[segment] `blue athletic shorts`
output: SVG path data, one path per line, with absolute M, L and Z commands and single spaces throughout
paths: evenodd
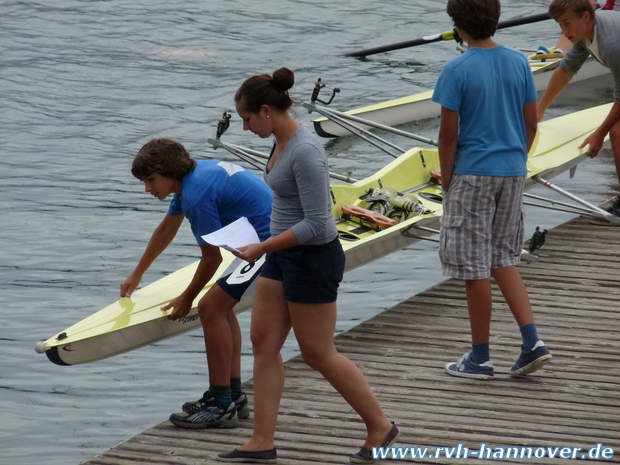
M 322 245 L 300 245 L 274 252 L 268 253 L 260 276 L 283 282 L 284 299 L 290 302 L 314 304 L 335 302 L 337 298 L 337 290 L 342 279 L 345 265 L 345 258 L 340 241 L 336 238 L 332 242 Z
M 260 275 L 263 264 L 261 260 L 251 263 L 241 259 L 236 258 L 217 281 L 217 284 L 228 294 L 236 300 L 240 301 L 254 292 L 257 282 L 256 278 Z

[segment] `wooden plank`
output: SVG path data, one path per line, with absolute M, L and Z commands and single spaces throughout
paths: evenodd
M 615 450 L 614 458 L 605 462 L 620 463 L 620 287 L 618 283 L 620 263 L 620 229 L 581 217 L 549 231 L 538 262 L 519 265 L 535 311 L 539 332 L 554 354 L 554 362 L 533 375 L 512 379 L 507 373 L 520 346 L 520 336 L 515 322 L 496 285 L 493 289 L 494 314 L 492 324 L 491 351 L 496 368 L 496 378 L 488 382 L 449 377 L 443 367 L 469 349 L 470 335 L 463 281 L 447 280 L 407 300 L 335 338 L 338 349 L 356 363 L 365 374 L 388 416 L 397 422 L 403 433 L 397 444 L 406 447 L 455 447 L 460 443 L 475 451 L 484 443 L 490 448 L 503 447 L 580 447 L 586 451 L 600 443 Z M 285 364 L 286 382 L 276 438 L 280 463 L 294 465 L 314 463 L 345 463 L 363 442 L 366 430 L 358 417 L 325 380 L 296 357 Z M 216 463 L 215 456 L 247 441 L 251 434 L 252 419 L 241 421 L 238 428 L 230 430 L 182 430 L 165 421 L 91 459 L 84 465 L 134 465 L 146 463 L 161 465 L 199 465 Z M 527 463 L 575 463 L 571 460 L 527 458 Z M 470 465 L 494 463 L 470 457 L 464 463 Z M 252 379 L 243 386 L 252 402 Z M 524 463 L 524 459 L 501 459 L 502 463 Z M 443 457 L 427 463 L 456 463 Z M 389 459 L 377 463 L 392 464 L 403 462 Z

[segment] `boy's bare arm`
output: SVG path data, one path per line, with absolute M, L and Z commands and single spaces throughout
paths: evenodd
M 448 191 L 452 176 L 455 162 L 458 133 L 458 123 L 459 113 L 443 107 L 441 109 L 441 118 L 439 134 L 438 147 L 441 171 L 442 187 L 445 191 Z
M 573 78 L 574 74 L 558 66 L 554 72 L 545 91 L 538 104 L 537 109 L 537 121 L 541 121 L 543 118 L 546 110 L 556 98 L 564 89 Z
M 167 247 L 172 241 L 176 235 L 184 219 L 184 215 L 172 216 L 167 214 L 154 231 L 144 252 L 135 269 L 120 285 L 120 297 L 130 297 L 139 284 L 143 275 L 155 260 Z
M 168 318 L 174 320 L 181 318 L 187 315 L 191 309 L 191 305 L 196 297 L 213 276 L 222 262 L 222 257 L 220 248 L 209 244 L 200 245 L 202 254 L 200 262 L 189 285 L 183 293 L 161 308 L 163 310 L 173 309 Z
M 537 110 L 536 101 L 531 101 L 533 102 L 528 103 L 523 106 L 523 112 L 524 116 L 525 126 L 527 141 L 527 153 L 529 153 L 534 141 L 536 135 L 537 129 Z

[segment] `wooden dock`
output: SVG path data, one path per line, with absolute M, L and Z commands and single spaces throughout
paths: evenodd
M 542 463 L 547 464 L 576 463 L 558 458 L 503 459 L 493 455 L 500 446 L 529 447 L 534 455 L 561 447 L 582 448 L 575 457 L 582 463 L 620 462 L 620 228 L 578 217 L 550 231 L 537 263 L 518 265 L 530 293 L 539 333 L 551 350 L 555 359 L 542 370 L 524 378 L 509 378 L 508 371 L 520 346 L 520 332 L 498 290 L 494 288 L 494 311 L 491 341 L 491 352 L 496 374 L 493 381 L 476 381 L 447 376 L 443 367 L 469 349 L 470 336 L 463 282 L 448 280 L 405 301 L 337 337 L 338 349 L 358 364 L 367 377 L 387 414 L 403 430 L 397 447 L 429 446 L 429 454 L 439 447 L 455 448 L 460 443 L 471 450 L 479 450 L 482 443 L 491 449 L 490 459 L 447 460 L 419 460 L 415 463 Z M 325 381 L 296 357 L 286 363 L 286 382 L 276 440 L 280 464 L 336 463 L 344 465 L 363 442 L 365 431 L 360 419 Z M 251 433 L 252 419 L 240 421 L 240 427 L 230 430 L 182 430 L 166 421 L 131 438 L 83 464 L 87 465 L 191 465 L 216 464 L 215 455 L 245 442 Z M 587 453 L 598 444 L 615 449 L 612 459 L 589 460 Z M 252 380 L 244 384 L 251 401 Z M 399 463 L 403 460 L 383 460 L 376 463 Z

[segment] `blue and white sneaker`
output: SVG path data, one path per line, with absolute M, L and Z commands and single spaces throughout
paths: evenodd
M 515 363 L 510 370 L 510 376 L 522 376 L 536 371 L 552 360 L 552 356 L 543 341 L 539 340 L 535 345 L 531 351 L 524 351 L 522 346 L 520 354 L 515 359 Z
M 547 55 L 552 53 L 547 48 L 543 46 L 539 46 L 536 52 L 536 55 Z
M 198 411 L 206 409 L 215 406 L 215 398 L 210 395 L 209 391 L 206 391 L 201 399 L 197 401 L 190 401 L 183 404 L 182 409 L 184 413 L 191 414 L 195 413 Z M 249 418 L 250 412 L 248 400 L 246 395 L 243 393 L 234 401 L 237 411 L 237 415 L 240 420 Z
M 471 353 L 466 353 L 456 362 L 446 364 L 445 369 L 448 374 L 455 376 L 475 379 L 488 380 L 493 379 L 494 373 L 493 363 L 490 360 L 481 364 L 477 364 L 473 362 Z
M 171 423 L 181 428 L 190 429 L 221 428 L 235 428 L 238 424 L 237 409 L 234 402 L 231 402 L 229 406 L 225 409 L 220 408 L 216 406 L 208 406 L 200 410 L 190 413 L 181 412 L 172 414 L 169 419 Z

